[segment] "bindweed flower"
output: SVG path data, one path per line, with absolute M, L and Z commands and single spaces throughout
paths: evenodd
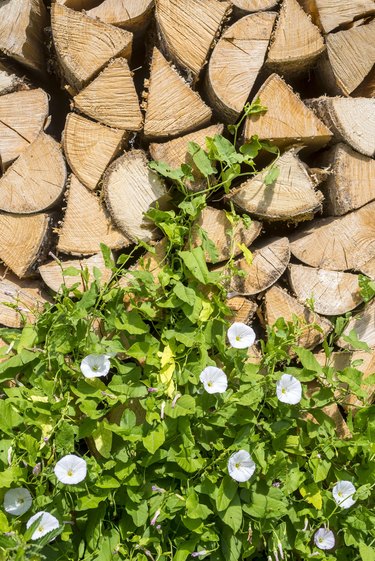
M 44 536 L 55 529 L 59 528 L 59 522 L 54 516 L 49 513 L 44 511 L 40 511 L 31 517 L 27 522 L 26 527 L 29 528 L 34 522 L 40 518 L 38 526 L 34 532 L 31 537 L 32 540 L 36 540 Z
M 161 511 L 158 508 L 155 513 L 153 517 L 150 522 L 150 525 L 154 526 L 156 523 L 157 519 L 159 516 Z
M 276 393 L 279 400 L 280 401 L 287 404 L 296 404 L 300 402 L 302 395 L 302 388 L 301 384 L 298 379 L 291 375 L 287 374 L 283 374 L 279 380 L 276 385 Z
M 32 497 L 28 489 L 21 487 L 11 489 L 5 493 L 4 498 L 4 509 L 7 513 L 15 516 L 19 516 L 25 513 L 31 507 L 32 503 Z
M 250 479 L 253 474 L 255 470 L 256 466 L 249 453 L 244 450 L 240 450 L 231 456 L 228 461 L 228 471 L 230 476 L 235 480 L 239 482 L 244 482 Z
M 352 498 L 356 490 L 355 486 L 349 481 L 342 480 L 335 485 L 332 490 L 333 497 L 337 505 L 338 505 L 342 508 L 346 509 L 351 507 L 357 501 Z
M 41 462 L 37 463 L 34 467 L 32 471 L 33 475 L 37 476 L 38 475 L 41 473 L 41 463 L 39 463 Z
M 249 326 L 240 322 L 236 322 L 231 325 L 227 332 L 227 335 L 230 345 L 235 348 L 242 349 L 249 348 L 254 344 L 256 336 L 254 330 Z
M 226 391 L 228 383 L 227 381 L 227 377 L 223 371 L 217 367 L 209 366 L 204 369 L 201 373 L 199 378 L 203 384 L 204 388 L 207 392 L 211 394 L 218 393 L 222 393 Z
M 82 373 L 86 378 L 90 378 L 102 377 L 107 375 L 110 369 L 110 361 L 107 355 L 102 355 L 90 354 L 84 358 L 81 362 L 80 367 Z
M 155 492 L 164 493 L 165 491 L 166 490 L 156 485 L 152 485 L 152 487 L 151 488 L 153 492 Z
M 317 531 L 314 535 L 314 542 L 316 546 L 320 549 L 324 550 L 328 550 L 333 548 L 335 544 L 335 540 L 333 532 L 326 528 L 322 527 L 317 530 Z
M 153 387 L 148 387 L 147 389 L 148 393 L 156 393 L 158 391 L 157 388 Z
M 204 549 L 196 552 L 191 553 L 191 557 L 195 558 L 198 557 L 202 556 L 207 554 L 207 550 Z
M 57 462 L 54 469 L 54 473 L 59 481 L 65 484 L 77 484 L 84 480 L 86 476 L 87 472 L 87 465 L 85 460 L 75 455 L 66 455 Z

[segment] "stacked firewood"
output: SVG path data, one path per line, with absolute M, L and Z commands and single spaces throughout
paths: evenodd
M 205 137 L 225 133 L 225 125 L 237 122 L 247 101 L 258 99 L 268 112 L 247 117 L 241 134 L 244 142 L 255 134 L 280 148 L 279 176 L 270 186 L 264 181 L 266 172 L 236 184 L 224 201 L 253 218 L 250 228 L 236 228 L 237 266 L 246 273 L 230 286 L 231 304 L 237 320 L 250 322 L 257 311 L 263 325 L 272 325 L 280 315 L 288 321 L 297 315 L 309 325 L 299 344 L 314 350 L 332 329 L 331 317 L 354 311 L 344 336 L 355 330 L 359 339 L 375 349 L 375 300 L 364 306 L 357 279 L 360 273 L 375 279 L 375 8 L 374 0 L 154 0 L 57 0 L 50 2 L 39 0 L 0 0 L 0 159 L 0 257 L 2 264 L 0 287 L 0 323 L 14 328 L 33 318 L 36 309 L 48 299 L 48 290 L 58 291 L 63 280 L 60 265 L 48 253 L 57 254 L 65 267 L 73 266 L 105 269 L 99 250 L 101 241 L 113 250 L 125 249 L 140 239 L 160 245 L 159 234 L 142 215 L 156 200 L 161 204 L 172 197 L 164 182 L 147 166 L 151 159 L 163 161 L 174 167 L 191 160 L 186 148 L 189 140 L 205 147 Z M 200 225 L 217 244 L 221 270 L 229 256 L 228 225 L 225 211 L 209 205 L 200 216 Z M 61 139 L 49 126 L 49 99 L 45 90 L 49 82 L 56 80 L 71 100 Z M 375 370 L 375 354 L 356 351 L 341 337 L 334 359 L 340 365 L 362 357 L 366 376 Z M 254 257 L 251 265 L 241 254 L 240 244 L 250 247 Z M 198 191 L 203 184 L 199 177 L 188 188 Z M 71 276 L 65 282 L 77 282 Z

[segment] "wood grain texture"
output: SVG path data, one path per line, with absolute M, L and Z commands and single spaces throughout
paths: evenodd
M 248 324 L 255 314 L 258 306 L 255 302 L 247 298 L 240 296 L 235 296 L 227 300 L 227 305 L 232 312 L 230 319 L 232 323 L 237 322 Z
M 373 299 L 360 311 L 351 318 L 342 335 L 348 337 L 353 329 L 359 340 L 366 343 L 371 349 L 375 349 L 375 299 Z M 341 348 L 352 349 L 352 347 L 350 343 L 346 341 L 342 337 L 336 342 Z
M 87 10 L 87 14 L 91 17 L 97 18 L 106 23 L 121 27 L 135 33 L 141 31 L 150 21 L 154 4 L 154 0 L 104 0 L 99 5 Z
M 83 291 L 87 289 L 87 282 L 83 283 L 82 274 L 73 276 L 64 274 L 68 268 L 73 268 L 82 273 L 88 270 L 88 283 L 94 282 L 94 268 L 98 269 L 101 274 L 101 283 L 108 282 L 111 277 L 111 270 L 106 268 L 102 254 L 97 254 L 85 259 L 75 259 L 57 262 L 53 260 L 40 266 L 39 272 L 45 284 L 52 290 L 57 293 L 61 290 L 63 286 L 71 289 L 74 285 L 76 290 Z
M 373 0 L 304 0 L 305 7 L 311 14 L 318 25 L 319 23 L 325 34 L 343 25 L 351 23 L 355 19 L 375 13 L 375 6 Z
M 8 94 L 21 89 L 28 89 L 23 79 L 19 75 L 14 72 L 13 68 L 6 64 L 2 61 L 0 61 L 0 95 Z
M 275 8 L 280 0 L 232 0 L 232 3 L 235 9 L 235 11 L 242 15 L 248 13 L 256 12 L 260 11 L 269 10 Z

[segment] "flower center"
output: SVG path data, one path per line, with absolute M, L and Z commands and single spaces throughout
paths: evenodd
M 208 381 L 207 384 L 209 387 L 212 387 L 213 383 L 212 385 L 212 381 Z
M 38 532 L 42 533 L 44 531 L 44 527 L 43 526 L 39 526 L 38 528 Z
M 71 469 L 69 469 L 67 473 L 68 476 L 71 477 L 73 476 L 73 470 Z
M 241 341 L 241 338 L 238 334 L 236 337 L 236 341 Z
M 239 462 L 238 461 L 235 465 L 236 469 L 239 469 L 241 467 L 241 463 Z
M 24 504 L 24 499 L 20 498 L 16 501 L 17 506 L 19 506 L 23 504 Z
M 322 543 L 323 542 L 323 538 L 321 536 L 318 541 L 320 542 L 318 543 Z
M 286 388 L 282 388 L 281 392 L 282 394 L 286 394 Z
M 93 365 L 92 368 L 93 371 L 98 371 L 99 370 L 99 366 L 97 365 Z

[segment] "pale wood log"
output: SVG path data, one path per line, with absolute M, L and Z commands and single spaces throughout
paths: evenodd
M 215 47 L 210 59 L 206 76 L 205 86 L 210 103 L 226 122 L 232 122 L 236 120 L 248 98 L 259 72 L 262 68 L 276 16 L 275 12 L 262 12 L 258 14 L 248 15 L 235 23 L 224 32 Z
M 60 4 L 54 3 L 51 8 L 51 17 L 52 35 L 58 61 L 65 79 L 74 89 L 79 90 L 84 86 L 114 57 L 120 56 L 130 59 L 132 44 L 132 33 L 107 24 L 89 17 L 84 14 L 70 9 Z
M 44 38 L 43 33 L 44 27 L 48 26 L 47 12 L 43 0 L 0 0 L 0 50 L 10 57 L 31 69 L 40 73 L 45 74 L 46 70 L 45 65 L 45 59 L 43 49 Z
M 6 95 L 0 96 L 0 154 L 3 168 L 5 168 L 25 150 L 30 143 L 33 142 L 42 130 L 46 122 L 48 115 L 48 98 L 46 93 L 40 89 L 15 92 Z
M 29 214 L 46 210 L 54 206 L 62 197 L 67 177 L 67 170 L 60 145 L 52 137 L 41 132 L 34 142 L 30 144 L 0 179 L 0 209 L 10 213 Z
M 96 7 L 101 1 L 102 0 L 52 0 L 52 2 L 63 5 L 67 7 L 78 11 L 83 10 L 87 11 Z
M 183 134 L 207 125 L 211 118 L 211 109 L 204 103 L 200 97 L 182 78 L 169 64 L 158 49 L 154 48 L 148 85 L 147 103 L 144 128 L 144 134 L 149 139 L 166 138 Z
M 324 208 L 328 215 L 342 215 L 360 207 L 375 199 L 375 160 L 358 153 L 346 144 L 339 143 L 326 153 L 321 161 L 325 165 L 330 166 L 331 172 L 326 181 L 321 188 L 325 196 Z
M 323 218 L 301 228 L 290 237 L 291 243 L 291 250 L 294 256 L 304 263 L 313 267 L 343 271 L 352 269 L 356 270 L 371 258 L 375 256 L 375 201 L 344 216 L 336 218 Z
M 70 167 L 77 178 L 90 190 L 94 190 L 97 186 L 100 179 L 109 163 L 118 155 L 121 149 L 122 145 L 126 143 L 128 135 L 122 130 L 113 129 L 92 121 L 74 113 L 69 113 L 67 117 L 62 141 L 65 155 Z
M 258 306 L 255 302 L 247 298 L 239 296 L 235 296 L 227 300 L 227 305 L 232 312 L 231 318 L 231 322 L 238 322 L 248 324 L 250 320 L 254 317 Z
M 261 11 L 268 10 L 275 8 L 280 0 L 231 0 L 235 10 L 235 13 L 242 15 L 249 13 Z
M 89 16 L 97 18 L 106 23 L 125 28 L 131 32 L 138 33 L 146 27 L 151 18 L 154 4 L 154 0 L 105 0 L 100 4 L 86 11 Z
M 269 221 L 276 220 L 288 220 L 298 221 L 310 219 L 320 210 L 323 197 L 321 193 L 315 190 L 314 183 L 309 174 L 306 167 L 297 156 L 294 150 L 290 150 L 282 155 L 278 160 L 279 176 L 271 185 L 266 185 L 264 181 L 269 170 L 264 171 L 243 183 L 239 187 L 232 190 L 228 197 L 237 206 L 251 214 Z
M 261 234 L 262 224 L 256 221 L 252 221 L 248 229 L 240 220 L 233 228 L 233 243 L 231 243 L 231 236 L 232 226 L 226 215 L 225 211 L 216 209 L 212 207 L 206 207 L 201 211 L 200 215 L 192 229 L 192 243 L 194 247 L 202 245 L 202 242 L 199 233 L 200 228 L 204 230 L 207 234 L 208 238 L 214 242 L 218 255 L 216 263 L 230 258 L 231 253 L 235 256 L 239 255 L 242 251 L 240 244 L 248 246 Z M 213 262 L 210 256 L 206 253 L 206 260 L 209 264 Z
M 375 13 L 375 6 L 373 0 L 300 0 L 305 10 L 311 14 L 314 22 L 321 27 L 324 33 L 328 33 L 340 26 L 348 24 L 354 20 Z
M 24 80 L 17 74 L 6 64 L 0 59 L 0 95 L 4 95 L 22 89 L 28 89 L 28 88 Z
M 303 304 L 312 299 L 314 310 L 318 313 L 324 315 L 333 315 L 335 316 L 347 313 L 357 307 L 363 300 L 360 294 L 360 290 L 358 282 L 358 275 L 351 273 L 306 267 L 301 265 L 290 265 L 288 270 L 290 286 L 296 295 L 298 301 Z
M 360 85 L 352 94 L 353 97 L 370 97 L 375 98 L 375 65 L 370 72 L 363 81 Z
M 278 318 L 283 318 L 287 322 L 294 322 L 294 315 L 299 319 L 302 332 L 297 342 L 298 345 L 309 349 L 313 348 L 323 341 L 328 334 L 332 329 L 332 324 L 325 318 L 320 316 L 301 304 L 278 285 L 275 285 L 266 292 L 264 300 L 264 305 L 265 317 L 267 325 L 272 326 Z
M 114 128 L 132 131 L 137 131 L 141 130 L 143 121 L 138 98 L 135 88 L 131 72 L 126 59 L 118 58 L 111 61 L 105 69 L 85 88 L 78 93 L 73 100 L 75 108 L 80 112 L 88 116 L 101 123 Z
M 373 157 L 375 154 L 375 99 L 360 98 L 320 97 L 307 102 L 314 110 L 319 117 L 324 121 L 334 134 L 334 140 L 337 142 L 346 142 L 354 149 L 367 156 Z
M 196 191 L 203 190 L 207 184 L 205 178 L 194 164 L 192 157 L 188 151 L 188 146 L 189 142 L 196 142 L 202 149 L 206 150 L 206 136 L 211 138 L 218 134 L 222 134 L 224 127 L 221 123 L 179 137 L 164 143 L 151 143 L 149 146 L 150 153 L 153 160 L 164 162 L 169 165 L 171 169 L 179 168 L 184 163 L 191 166 L 195 180 L 187 182 L 185 185 L 189 190 Z
M 106 205 L 115 223 L 121 231 L 135 241 L 139 239 L 146 241 L 160 237 L 154 224 L 143 216 L 156 202 L 163 207 L 170 197 L 161 178 L 149 168 L 147 159 L 143 150 L 133 150 L 127 152 L 112 163 L 107 170 L 103 178 L 103 189 Z
M 23 326 L 26 322 L 31 323 L 35 322 L 36 317 L 43 309 L 44 304 L 50 300 L 48 296 L 43 289 L 40 282 L 28 279 L 24 280 L 19 279 L 2 265 L 0 265 L 0 324 L 12 328 L 18 328 Z M 5 305 L 10 303 L 12 306 Z
M 136 263 L 130 266 L 123 276 L 119 279 L 118 283 L 121 288 L 126 288 L 130 286 L 134 280 L 134 276 L 131 271 L 147 271 L 152 274 L 155 284 L 159 285 L 160 283 L 158 276 L 166 262 L 168 245 L 166 237 L 161 239 L 154 244 L 154 251 L 148 251 L 138 259 Z M 131 301 L 134 297 L 134 294 L 127 292 L 124 297 L 124 302 L 126 305 L 127 309 L 131 309 Z
M 120 249 L 130 245 L 131 241 L 114 227 L 106 210 L 97 196 L 82 185 L 76 177 L 72 174 L 67 197 L 67 207 L 62 226 L 59 232 L 59 238 L 57 246 L 58 251 L 77 256 L 97 254 L 100 250 L 100 242 L 106 245 L 111 249 Z
M 352 434 L 338 407 L 339 406 L 335 403 L 334 403 L 321 407 L 321 411 L 331 419 L 334 423 L 337 436 L 342 439 L 352 438 Z M 319 424 L 319 422 L 310 411 L 302 414 L 303 418 L 311 421 L 315 424 Z
M 372 279 L 375 280 L 375 256 L 360 266 L 358 270 Z
M 375 299 L 373 299 L 365 306 L 363 310 L 354 315 L 350 320 L 342 335 L 348 337 L 353 329 L 357 335 L 359 340 L 366 343 L 371 349 L 375 349 Z M 337 342 L 337 345 L 346 349 L 352 349 L 352 346 L 341 337 Z
M 325 49 L 324 41 L 319 29 L 314 25 L 309 17 L 301 7 L 296 0 L 284 0 L 282 4 L 280 13 L 271 42 L 267 58 L 267 66 L 278 71 L 283 74 L 303 72 L 312 66 L 324 51 Z
M 254 115 L 246 118 L 244 132 L 245 139 L 249 139 L 252 135 L 257 134 L 261 140 L 272 140 L 277 146 L 282 147 L 297 143 L 306 145 L 312 150 L 321 148 L 330 141 L 332 134 L 325 124 L 309 109 L 278 74 L 272 74 L 253 97 L 253 99 L 260 98 L 261 104 L 267 107 L 267 113 L 260 115 Z
M 38 262 L 46 251 L 50 240 L 50 228 L 51 216 L 46 214 L 20 215 L 0 213 L 0 258 L 17 276 L 21 278 L 32 275 L 38 264 Z
M 102 254 L 97 254 L 85 259 L 76 259 L 57 262 L 55 259 L 39 267 L 39 272 L 43 280 L 48 287 L 55 292 L 60 292 L 64 286 L 69 289 L 74 285 L 78 285 L 75 289 L 82 291 L 86 290 L 87 286 L 85 286 L 81 275 L 87 268 L 88 274 L 88 283 L 94 282 L 94 268 L 98 269 L 101 273 L 101 283 L 108 282 L 111 277 L 111 270 L 106 268 Z M 67 269 L 72 267 L 81 272 L 77 276 L 65 275 L 64 273 Z
M 207 60 L 209 51 L 215 38 L 218 34 L 225 19 L 231 11 L 231 4 L 225 1 L 219 2 L 215 0 L 156 0 L 156 19 L 161 37 L 161 42 L 170 59 L 191 72 L 194 79 L 198 77 L 202 68 Z

